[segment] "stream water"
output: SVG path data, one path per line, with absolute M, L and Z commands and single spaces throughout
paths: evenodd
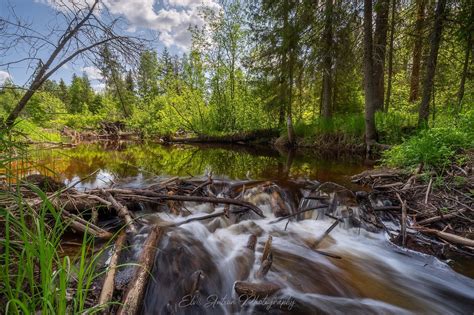
M 244 214 L 193 222 L 169 230 L 161 241 L 145 296 L 142 314 L 418 314 L 474 314 L 474 280 L 455 272 L 445 263 L 433 257 L 402 249 L 391 244 L 384 233 L 372 233 L 357 227 L 358 210 L 352 193 L 337 188 L 322 194 L 332 200 L 338 194 L 339 202 L 325 212 L 344 219 L 323 239 L 323 233 L 335 222 L 322 211 L 315 210 L 296 216 L 294 220 L 272 223 L 276 218 L 277 210 L 284 208 L 289 213 L 320 205 L 320 201 L 303 198 L 314 194 L 319 182 L 333 181 L 357 191 L 362 188 L 350 185 L 350 176 L 366 169 L 363 159 L 351 156 L 319 156 L 312 152 L 297 154 L 280 154 L 276 151 L 241 147 L 206 147 L 120 144 L 116 147 L 85 145 L 71 149 L 34 152 L 35 171 L 58 176 L 66 183 L 72 183 L 98 169 L 97 173 L 81 183 L 81 187 L 86 188 L 108 185 L 112 182 L 120 186 L 141 186 L 154 181 L 159 177 L 182 176 L 200 176 L 211 172 L 215 178 L 225 178 L 233 181 L 252 179 L 270 180 L 274 183 L 264 188 L 258 186 L 245 190 L 241 197 L 259 206 L 267 218 Z M 152 224 L 183 221 L 184 217 L 162 212 L 145 205 L 140 213 L 146 224 L 135 237 L 127 261 L 135 261 Z M 256 299 L 247 294 L 237 294 L 234 288 L 235 281 L 270 285 L 279 289 L 274 294 Z M 265 243 L 272 236 L 271 255 L 272 266 L 262 281 L 258 276 Z M 184 207 L 193 213 L 185 218 L 222 211 L 225 207 L 185 203 Z M 117 281 L 126 281 L 133 273 L 133 266 L 118 272 Z M 252 234 L 257 237 L 255 252 L 247 246 Z M 219 185 L 214 192 L 217 196 L 225 194 L 228 187 Z M 25 165 L 18 165 L 18 172 L 22 171 Z

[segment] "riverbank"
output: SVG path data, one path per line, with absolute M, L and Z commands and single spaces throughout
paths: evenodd
M 472 230 L 474 222 L 474 151 L 465 152 L 463 161 L 453 162 L 441 171 L 424 170 L 422 164 L 414 171 L 389 168 L 379 168 L 361 173 L 353 177 L 354 182 L 372 188 L 367 197 L 379 223 L 384 227 L 390 238 L 395 244 L 438 257 L 445 260 L 456 254 L 460 254 L 474 257 L 474 234 Z

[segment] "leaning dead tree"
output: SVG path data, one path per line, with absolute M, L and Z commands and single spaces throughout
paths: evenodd
M 46 34 L 35 29 L 32 25 L 21 20 L 11 8 L 9 13 L 0 16 L 0 57 L 3 62 L 0 67 L 5 68 L 21 65 L 34 71 L 25 87 L 25 92 L 4 122 L 4 127 L 11 127 L 35 92 L 57 71 L 68 63 L 73 62 L 79 58 L 92 63 L 99 59 L 105 46 L 125 63 L 133 63 L 147 44 L 145 39 L 127 35 L 123 30 L 127 28 L 127 23 L 121 17 L 113 17 L 102 0 L 85 1 L 81 0 L 55 0 L 52 5 L 55 12 L 53 19 L 54 25 Z M 10 56 L 15 56 L 13 60 Z

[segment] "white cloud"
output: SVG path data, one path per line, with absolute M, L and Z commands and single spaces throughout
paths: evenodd
M 124 16 L 128 21 L 131 24 L 129 30 L 134 30 L 138 27 L 157 31 L 160 33 L 159 38 L 165 46 L 170 47 L 174 46 L 181 50 L 185 51 L 190 47 L 191 41 L 191 35 L 188 30 L 189 26 L 201 26 L 205 23 L 199 13 L 202 6 L 206 6 L 216 10 L 220 8 L 219 4 L 214 0 L 167 0 L 163 1 L 163 7 L 157 11 L 155 9 L 156 0 L 104 0 L 106 5 L 113 14 Z
M 101 73 L 99 69 L 95 67 L 91 66 L 81 68 L 82 72 L 86 73 L 86 74 L 90 80 L 102 80 L 103 78 Z
M 86 9 L 90 7 L 94 4 L 95 0 L 34 0 L 34 2 L 42 4 L 48 5 L 59 11 L 61 11 L 65 12 L 69 9 L 78 8 L 82 9 Z
M 7 79 L 11 79 L 11 75 L 8 72 L 0 70 L 0 85 L 3 85 Z
M 215 10 L 221 9 L 218 0 L 112 0 L 103 0 L 104 4 L 112 14 L 123 16 L 130 24 L 127 31 L 134 32 L 139 28 L 153 30 L 159 32 L 159 38 L 165 46 L 169 47 L 173 46 L 185 52 L 190 47 L 191 41 L 191 35 L 188 29 L 191 26 L 201 26 L 205 23 L 200 14 L 200 9 L 205 6 Z M 90 4 L 95 0 L 35 0 L 36 2 L 46 4 L 58 10 L 58 2 L 65 3 L 79 3 Z M 158 10 L 154 9 L 159 1 L 164 5 Z
M 95 83 L 97 84 L 92 84 L 91 86 L 94 91 L 99 92 L 100 92 L 104 91 L 106 86 L 105 87 L 105 83 Z

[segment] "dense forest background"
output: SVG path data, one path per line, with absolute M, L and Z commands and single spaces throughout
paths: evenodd
M 23 120 L 19 125 L 26 129 L 37 126 L 58 130 L 66 126 L 79 130 L 95 128 L 103 121 L 124 121 L 127 128 L 148 136 L 174 134 L 178 132 L 199 135 L 218 135 L 277 127 L 290 143 L 314 145 L 328 140 L 327 134 L 349 143 L 369 141 L 383 143 L 399 143 L 421 126 L 458 128 L 474 122 L 474 93 L 472 63 L 473 47 L 472 43 L 474 6 L 472 1 L 420 0 L 412 1 L 398 0 L 358 1 L 325 0 L 321 1 L 260 0 L 256 1 L 222 1 L 220 12 L 203 6 L 202 14 L 206 22 L 203 27 L 192 27 L 193 40 L 191 50 L 182 56 L 172 55 L 166 49 L 160 52 L 152 50 L 142 51 L 136 63 L 125 63 L 112 46 L 101 45 L 100 60 L 95 62 L 104 80 L 105 90 L 98 92 L 94 91 L 86 74 L 73 77 L 69 85 L 63 81 L 46 80 L 32 97 L 22 114 Z M 0 92 L 0 115 L 7 116 L 25 92 L 7 81 Z

